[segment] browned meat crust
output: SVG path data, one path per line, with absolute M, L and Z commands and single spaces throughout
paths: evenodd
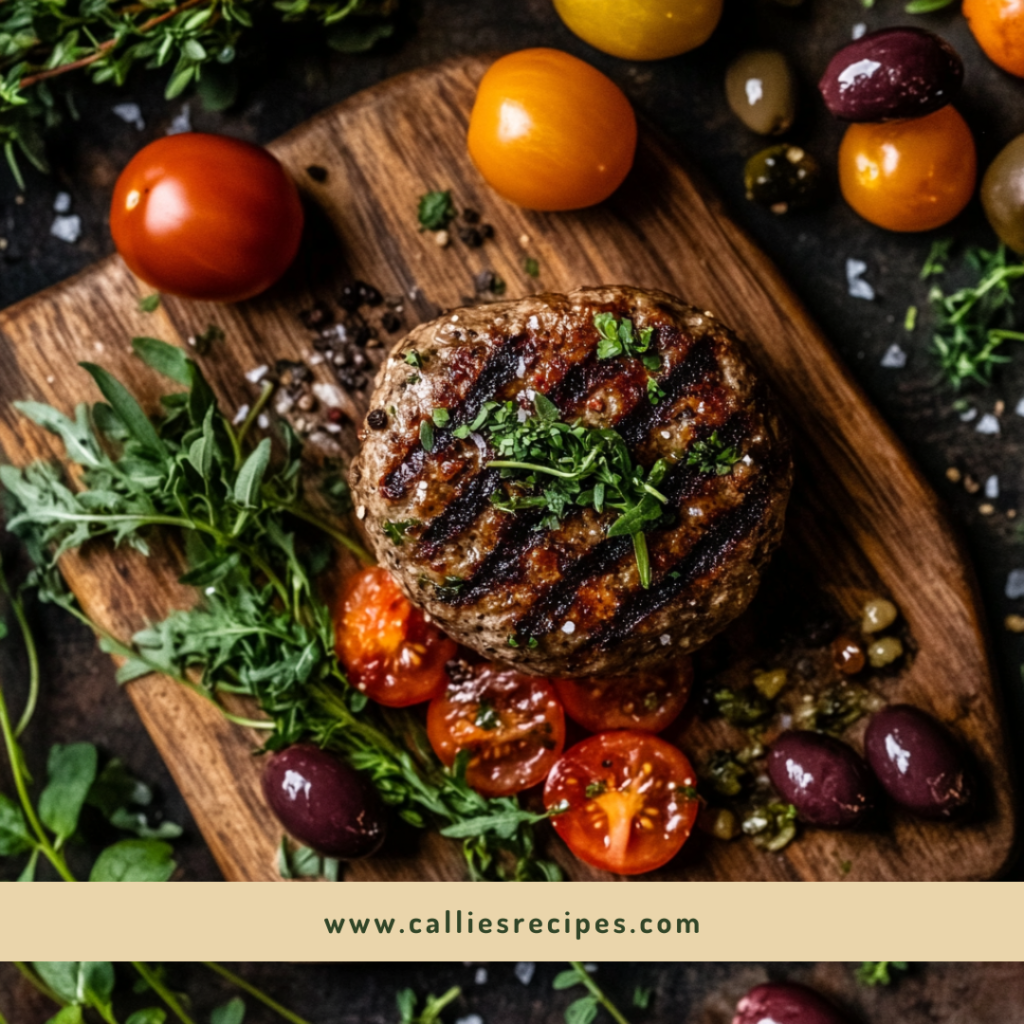
M 381 370 L 350 479 L 357 508 L 379 559 L 393 571 L 406 593 L 457 640 L 487 657 L 513 663 L 529 673 L 552 675 L 622 674 L 663 663 L 706 642 L 745 609 L 756 591 L 762 569 L 780 540 L 793 471 L 788 441 L 774 404 L 734 335 L 714 318 L 666 294 L 625 287 L 603 287 L 461 309 L 415 329 L 395 349 Z M 604 536 L 616 513 L 574 508 L 554 530 L 541 527 L 542 513 L 498 511 L 490 496 L 509 485 L 487 463 L 492 456 L 483 437 L 455 438 L 452 430 L 473 420 L 485 401 L 515 399 L 532 409 L 530 390 L 542 392 L 558 406 L 565 420 L 617 429 L 643 467 L 665 457 L 672 465 L 660 488 L 677 515 L 646 534 L 654 576 L 649 590 L 640 585 L 631 538 Z M 632 318 L 637 330 L 651 326 L 662 365 L 656 376 L 666 397 L 652 405 L 646 390 L 647 372 L 637 358 L 596 359 L 595 313 Z M 689 447 L 714 432 L 744 455 L 727 476 L 704 471 L 686 461 Z M 420 424 L 440 407 L 451 412 L 428 454 L 420 440 Z M 399 544 L 385 529 L 386 523 L 409 523 Z

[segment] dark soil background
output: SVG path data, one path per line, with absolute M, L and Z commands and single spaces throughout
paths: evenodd
M 805 982 L 849 1012 L 851 1024 L 1021 1024 L 1024 1020 L 1024 965 L 997 963 L 917 964 L 888 987 L 864 988 L 854 981 L 854 964 L 746 963 L 638 964 L 599 964 L 594 978 L 633 1024 L 730 1024 L 737 1000 L 750 988 L 769 979 Z M 552 979 L 566 964 L 518 964 L 518 970 L 534 967 L 528 984 L 522 984 L 514 964 L 306 964 L 255 963 L 227 966 L 314 1024 L 399 1024 L 394 995 L 403 988 L 412 988 L 421 1000 L 429 993 L 440 994 L 457 984 L 464 993 L 442 1013 L 445 1024 L 564 1024 L 564 1009 L 582 990 L 552 991 Z M 207 1024 L 211 1010 L 236 994 L 227 984 L 198 964 L 168 964 L 166 980 L 175 991 L 188 993 L 196 1024 Z M 0 1009 L 15 1024 L 45 1024 L 54 1008 L 26 984 L 11 964 L 0 964 Z M 276 1024 L 280 1019 L 248 997 L 245 1024 Z M 637 986 L 652 990 L 649 1006 L 645 1011 L 631 1005 Z M 134 979 L 130 966 L 119 965 L 119 991 L 129 992 Z M 125 998 L 126 1010 L 155 1003 L 151 996 Z M 602 1010 L 595 1024 L 610 1024 L 611 1018 Z
M 457 54 L 545 45 L 566 49 L 596 64 L 623 87 L 639 111 L 714 181 L 732 213 L 779 265 L 944 499 L 975 556 L 1013 734 L 1024 724 L 1024 695 L 1021 684 L 1024 638 L 1004 629 L 1006 615 L 1024 612 L 1024 601 L 1006 598 L 1007 573 L 1024 562 L 1018 505 L 1024 506 L 1024 418 L 1013 411 L 1024 396 L 1024 353 L 1018 353 L 991 390 L 966 395 L 977 416 L 967 423 L 953 407 L 954 395 L 939 383 L 929 351 L 928 316 L 911 336 L 902 327 L 907 305 L 928 306 L 919 270 L 934 238 L 954 236 L 962 242 L 994 243 L 977 199 L 952 225 L 933 234 L 901 236 L 884 232 L 860 220 L 837 196 L 817 209 L 781 219 L 745 201 L 741 173 L 746 159 L 765 145 L 730 114 L 724 98 L 723 75 L 730 58 L 751 45 L 779 47 L 792 59 L 801 80 L 803 106 L 799 121 L 787 138 L 808 148 L 833 175 L 842 128 L 827 115 L 813 87 L 833 51 L 850 40 L 854 24 L 880 27 L 911 23 L 933 28 L 952 42 L 966 61 L 965 91 L 958 104 L 975 130 L 983 168 L 1010 138 L 1024 131 L 1024 82 L 1002 72 L 983 57 L 956 6 L 917 19 L 903 13 L 903 0 L 880 0 L 868 11 L 859 0 L 809 0 L 799 9 L 769 0 L 727 0 L 724 20 L 707 46 L 679 58 L 651 64 L 623 62 L 592 50 L 564 28 L 549 0 L 403 0 L 399 31 L 371 54 L 349 57 L 328 53 L 315 32 L 276 30 L 253 43 L 238 104 L 224 114 L 205 113 L 195 96 L 164 102 L 161 73 L 137 73 L 122 90 L 81 85 L 75 96 L 81 119 L 58 128 L 51 139 L 52 176 L 28 171 L 24 196 L 0 168 L 0 308 L 66 277 L 112 250 L 106 219 L 110 193 L 118 171 L 141 145 L 162 135 L 187 104 L 193 127 L 266 142 L 325 107 L 394 74 Z M 214 879 L 219 874 L 125 695 L 117 691 L 110 664 L 84 630 L 53 610 L 41 609 L 34 616 L 43 655 L 43 703 L 28 741 L 30 763 L 40 767 L 50 742 L 91 738 L 158 787 L 166 813 L 188 829 L 178 847 L 183 879 Z M 84 230 L 75 245 L 50 236 L 55 196 L 67 191 Z M 871 302 L 849 297 L 844 268 L 848 257 L 863 259 L 878 297 Z M 1001 493 L 988 515 L 981 510 L 986 498 L 946 479 L 950 466 L 980 482 L 998 473 Z M 141 131 L 119 119 L 111 109 L 126 100 L 138 103 L 146 126 Z M 894 341 L 910 354 L 904 369 L 884 369 L 879 361 Z M 6 644 L 0 667 L 7 689 L 16 691 L 19 671 Z M 980 416 L 993 412 L 1001 418 L 997 437 L 975 431 Z

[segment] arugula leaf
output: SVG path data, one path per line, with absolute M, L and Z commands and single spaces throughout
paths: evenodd
M 587 995 L 581 997 L 573 1002 L 566 1008 L 564 1016 L 566 1024 L 591 1024 L 596 1019 L 599 1003 L 598 999 L 593 995 Z
M 234 489 L 234 499 L 243 508 L 258 508 L 258 497 L 260 488 L 270 460 L 271 450 L 271 442 L 269 438 L 264 438 L 246 460 L 238 474 Z
M 139 311 L 145 313 L 150 313 L 155 311 L 159 306 L 161 301 L 161 297 L 159 293 L 154 293 L 147 296 L 141 297 L 138 302 Z
M 52 1017 L 45 1024 L 84 1024 L 83 1008 L 79 1005 L 69 1005 L 63 1007 Z M 132 1024 L 129 1020 L 128 1024 Z
M 132 347 L 136 354 L 149 366 L 163 375 L 185 386 L 192 386 L 192 376 L 189 368 L 191 362 L 181 348 L 151 337 L 137 337 L 132 339 Z
M 246 1009 L 244 1001 L 240 997 L 236 996 L 226 1003 L 214 1009 L 210 1016 L 210 1024 L 243 1024 Z
M 146 453 L 159 458 L 166 458 L 167 451 L 155 428 L 138 403 L 124 386 L 105 369 L 93 363 L 84 362 L 79 364 L 92 375 L 99 389 L 123 423 L 131 436 L 136 440 Z
M 565 990 L 582 984 L 582 980 L 578 974 L 574 969 L 569 969 L 558 972 L 553 981 L 552 986 L 555 990 Z
M 47 765 L 49 780 L 39 799 L 39 818 L 62 841 L 73 835 L 77 828 L 80 813 L 96 775 L 98 758 L 95 746 L 89 743 L 77 743 L 64 746 L 57 744 L 51 747 Z
M 90 881 L 129 882 L 165 881 L 169 879 L 178 865 L 172 858 L 173 850 L 168 843 L 153 839 L 130 839 L 118 842 L 101 852 L 90 874 Z
M 21 808 L 12 800 L 0 792 L 0 856 L 12 856 L 31 850 L 35 845 L 35 840 L 29 831 L 28 826 Z

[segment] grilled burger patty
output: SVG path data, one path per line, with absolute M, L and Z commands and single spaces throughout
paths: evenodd
M 737 338 L 714 318 L 664 293 L 625 287 L 604 287 L 465 308 L 415 328 L 394 350 L 381 369 L 350 476 L 357 512 L 381 563 L 389 567 L 410 599 L 429 613 L 451 637 L 489 658 L 515 664 L 527 673 L 566 676 L 623 674 L 657 666 L 708 641 L 749 605 L 764 567 L 780 539 L 793 473 L 787 436 L 765 385 L 757 379 Z M 457 428 L 478 423 L 486 402 L 515 401 L 519 422 L 536 414 L 538 391 L 553 402 L 564 421 L 618 431 L 635 462 L 648 469 L 663 458 L 669 465 L 656 490 L 669 502 L 645 534 L 651 569 L 650 585 L 644 588 L 631 536 L 606 535 L 619 512 L 571 505 L 558 520 L 547 507 L 502 511 L 493 503 L 524 492 L 513 471 L 488 467 L 496 457 L 485 426 L 460 439 Z M 637 337 L 649 338 L 646 362 L 634 354 L 599 358 L 596 314 L 631 320 Z M 719 463 L 708 459 L 707 452 L 726 451 Z

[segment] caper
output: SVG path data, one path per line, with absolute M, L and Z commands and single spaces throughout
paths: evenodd
M 796 91 L 794 77 L 785 56 L 777 51 L 757 50 L 743 54 L 729 66 L 726 76 L 726 95 L 730 108 L 751 130 L 763 135 L 780 135 L 792 125 L 796 110 Z
M 889 600 L 878 598 L 867 601 L 862 610 L 861 630 L 866 634 L 876 633 L 890 626 L 896 620 L 898 613 L 896 606 Z
M 890 664 L 898 659 L 903 653 L 903 647 L 901 641 L 894 637 L 885 637 L 870 644 L 867 653 L 870 665 L 875 668 L 881 668 Z
M 773 700 L 785 686 L 787 681 L 787 671 L 783 668 L 760 672 L 754 674 L 753 683 L 756 689 L 768 700 Z
M 783 214 L 792 209 L 808 205 L 816 199 L 821 187 L 822 176 L 820 164 L 801 147 L 778 143 L 752 156 L 745 166 L 745 182 L 747 198 L 770 209 L 777 214 Z
M 982 183 L 981 197 L 986 216 L 999 238 L 1010 248 L 1024 255 L 1024 133 L 1011 141 L 998 155 L 987 170 Z

